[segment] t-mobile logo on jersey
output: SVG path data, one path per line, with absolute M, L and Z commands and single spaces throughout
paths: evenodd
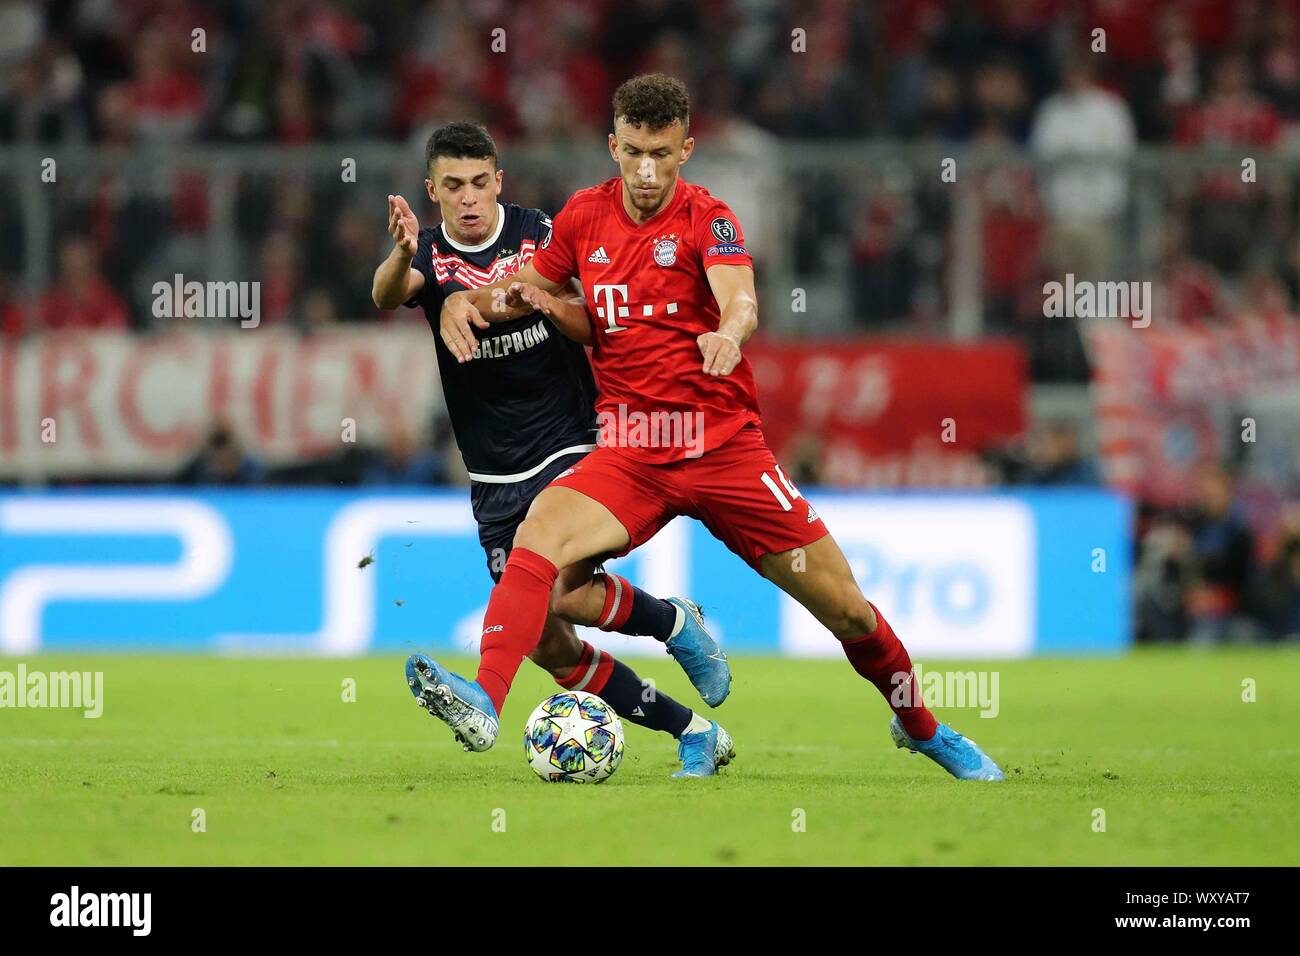
M 594 298 L 600 303 L 596 308 L 596 316 L 607 321 L 607 325 L 604 330 L 609 333 L 625 330 L 629 327 L 619 325 L 617 320 L 630 318 L 631 308 L 626 304 L 628 299 L 628 287 L 624 285 L 612 285 L 598 284 L 593 287 Z M 654 304 L 643 304 L 639 315 L 646 317 L 654 315 Z M 678 303 L 670 302 L 665 305 L 666 314 L 673 315 L 678 311 Z
M 616 319 L 621 318 L 628 318 L 630 314 L 629 308 L 625 305 L 618 304 L 627 302 L 628 287 L 624 285 L 595 285 L 593 291 L 598 302 L 603 301 L 603 305 L 597 305 L 596 311 L 598 318 L 606 319 L 608 324 L 605 330 L 609 333 L 626 330 L 625 326 L 618 325 Z

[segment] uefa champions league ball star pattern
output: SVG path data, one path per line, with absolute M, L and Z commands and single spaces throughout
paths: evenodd
M 524 730 L 524 751 L 530 766 L 541 780 L 548 782 L 601 783 L 608 779 L 620 765 L 624 751 L 624 735 L 620 718 L 608 704 L 594 694 L 575 690 L 557 694 L 542 702 L 529 717 Z

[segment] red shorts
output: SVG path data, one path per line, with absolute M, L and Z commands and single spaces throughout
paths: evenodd
M 699 519 L 714 536 L 757 570 L 762 556 L 808 545 L 829 533 L 825 525 L 779 467 L 758 426 L 750 423 L 720 446 L 700 456 L 664 464 L 643 463 L 610 446 L 601 446 L 552 481 L 550 485 L 571 488 L 602 504 L 621 522 L 630 537 L 630 545 L 613 557 L 621 556 L 644 544 L 677 515 Z

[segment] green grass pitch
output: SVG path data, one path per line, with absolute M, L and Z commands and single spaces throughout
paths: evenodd
M 922 757 L 896 750 L 889 741 L 885 703 L 842 662 L 735 658 L 733 695 L 716 714 L 737 740 L 738 760 L 715 779 L 674 782 L 675 742 L 628 723 L 627 758 L 605 786 L 545 785 L 532 776 L 521 754 L 524 717 L 556 686 L 526 662 L 504 715 L 502 740 L 486 755 L 463 754 L 441 725 L 414 706 L 402 679 L 403 654 L 346 660 L 229 659 L 185 656 L 42 656 L 25 660 L 29 670 L 103 670 L 105 712 L 96 720 L 68 710 L 0 709 L 0 865 L 275 864 L 429 865 L 484 864 L 964 864 L 1200 865 L 1300 863 L 1300 652 L 1293 648 L 1141 651 L 1121 659 L 1050 659 L 972 664 L 924 661 L 933 670 L 996 669 L 1000 679 L 1000 714 L 984 720 L 972 709 L 938 709 L 938 716 L 979 741 L 1008 772 L 1005 785 L 955 782 Z M 631 663 L 684 702 L 697 701 L 682 675 L 667 657 Z M 343 701 L 343 681 L 355 679 L 356 702 Z M 1257 701 L 1242 701 L 1245 679 L 1255 680 Z M 205 814 L 204 832 L 192 828 L 196 808 Z M 1105 832 L 1094 830 L 1098 808 L 1105 813 Z

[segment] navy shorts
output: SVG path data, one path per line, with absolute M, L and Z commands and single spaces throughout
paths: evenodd
M 532 478 L 510 483 L 495 483 L 472 481 L 470 489 L 472 511 L 478 526 L 479 540 L 484 550 L 489 571 L 494 582 L 499 581 L 509 555 L 517 528 L 524 519 L 533 500 L 551 481 L 586 456 L 584 452 L 577 452 L 557 459 Z

